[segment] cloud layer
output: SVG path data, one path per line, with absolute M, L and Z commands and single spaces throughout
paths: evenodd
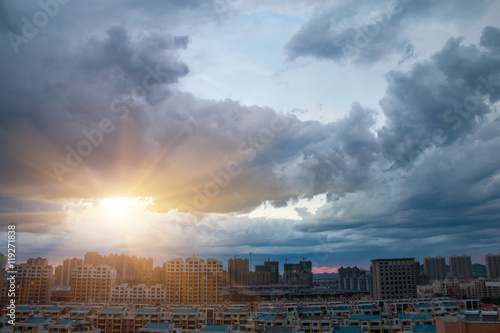
M 354 101 L 344 117 L 333 122 L 308 121 L 262 106 L 244 105 L 234 100 L 208 100 L 179 90 L 175 84 L 192 74 L 181 53 L 190 46 L 190 36 L 178 33 L 182 25 L 196 24 L 198 18 L 219 21 L 236 14 L 223 3 L 214 4 L 198 1 L 165 3 L 161 11 L 129 1 L 116 13 L 131 18 L 130 8 L 136 8 L 165 24 L 139 19 L 133 21 L 104 19 L 104 10 L 96 10 L 96 24 L 84 31 L 80 4 L 59 5 L 59 12 L 32 37 L 15 48 L 7 37 L 0 41 L 2 52 L 0 88 L 0 173 L 2 224 L 18 223 L 25 232 L 46 237 L 45 247 L 55 246 L 51 235 L 63 233 L 66 242 L 91 220 L 88 210 L 67 202 L 96 202 L 103 197 L 154 197 L 153 211 L 143 212 L 152 228 L 138 239 L 126 240 L 139 249 L 153 243 L 157 252 L 191 252 L 190 243 L 196 243 L 201 252 L 214 247 L 213 253 L 248 252 L 255 248 L 274 253 L 305 253 L 324 263 L 335 253 L 370 251 L 372 255 L 443 249 L 461 249 L 498 246 L 500 179 L 498 100 L 500 96 L 500 29 L 486 26 L 478 43 L 471 44 L 454 35 L 430 58 L 415 62 L 408 71 L 392 70 L 386 73 L 387 88 L 378 108 Z M 372 5 L 373 18 L 383 27 L 355 52 L 347 52 L 342 44 L 354 40 L 360 28 L 366 34 L 375 28 L 345 3 L 317 11 L 285 46 L 291 59 L 304 56 L 372 64 L 395 52 L 408 60 L 414 52 L 404 28 L 428 13 L 444 13 L 443 4 L 402 2 L 381 11 L 379 4 Z M 3 3 L 1 33 L 23 36 L 23 16 L 35 24 L 38 8 Z M 301 220 L 250 218 L 245 214 L 264 204 L 295 209 Z M 328 201 L 313 214 L 297 201 L 325 196 Z M 158 230 L 171 233 L 167 246 L 153 236 Z M 469 2 L 458 2 L 449 9 L 462 13 Z M 182 13 L 191 19 L 181 23 L 173 13 Z M 481 2 L 469 10 L 483 11 L 485 5 Z M 111 248 L 125 248 L 118 238 Z M 381 115 L 386 121 L 378 126 Z

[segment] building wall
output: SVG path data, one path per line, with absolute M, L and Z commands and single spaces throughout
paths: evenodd
M 487 277 L 491 279 L 495 279 L 500 278 L 500 254 L 495 255 L 490 253 L 490 254 L 486 255 L 485 258 L 486 265 L 487 271 Z
M 222 262 L 215 259 L 210 259 L 204 260 L 194 256 L 185 260 L 179 259 L 175 259 L 167 261 L 166 266 L 165 301 L 170 304 L 214 304 L 222 302 L 222 293 L 223 267 Z
M 449 261 L 450 269 L 451 276 L 457 277 L 459 279 L 472 279 L 473 277 L 471 257 L 466 255 L 458 256 L 454 255 L 449 257 Z
M 451 322 L 443 320 L 440 318 L 436 318 L 436 332 L 439 333 L 500 333 L 500 323 L 470 322 Z
M 35 259 L 28 259 L 26 263 L 20 264 L 15 266 L 14 271 L 16 271 L 16 286 L 15 299 L 17 304 L 27 304 L 32 303 L 45 304 L 50 302 L 51 290 L 53 283 L 53 267 L 49 265 L 47 259 L 39 257 Z
M 241 285 L 242 283 L 242 274 L 248 272 L 249 272 L 249 260 L 245 258 L 232 258 L 228 260 L 228 279 L 229 279 L 228 283 L 231 285 Z
M 76 267 L 73 271 L 70 293 L 71 301 L 82 302 L 87 302 L 91 301 L 100 302 L 109 302 L 111 298 L 111 292 L 116 282 L 116 270 L 108 265 L 99 265 L 96 267 L 88 264 Z
M 313 284 L 312 261 L 301 261 L 297 264 L 291 263 L 285 263 L 284 268 L 283 283 L 293 285 L 301 285 L 312 286 Z
M 71 259 L 65 259 L 63 262 L 62 268 L 61 283 L 60 285 L 67 286 L 71 286 L 72 274 L 73 269 L 84 264 L 82 259 L 73 258 Z
M 446 277 L 446 265 L 445 258 L 440 256 L 433 257 L 427 256 L 429 257 L 424 258 L 424 273 L 428 276 L 430 281 L 435 280 L 444 280 Z
M 414 263 L 414 258 L 399 258 L 397 259 L 378 259 L 372 260 L 372 272 L 374 287 L 374 297 L 377 299 L 393 299 L 411 297 L 416 297 L 416 287 Z

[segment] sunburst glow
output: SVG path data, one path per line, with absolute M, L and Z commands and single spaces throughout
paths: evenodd
M 116 198 L 107 198 L 101 199 L 99 207 L 101 208 L 103 214 L 108 215 L 113 218 L 125 219 L 131 215 L 139 212 L 143 212 L 145 209 L 154 204 L 152 198 L 138 198 L 132 199 L 125 197 L 120 197 Z

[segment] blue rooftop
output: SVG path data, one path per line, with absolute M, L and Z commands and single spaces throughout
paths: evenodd
M 335 330 L 334 333 L 360 333 L 362 332 L 362 328 L 358 326 L 359 327 L 342 327 L 338 329 Z
M 160 309 L 156 308 L 142 308 L 138 309 L 138 312 L 141 313 L 160 313 L 161 311 Z
M 335 306 L 331 308 L 333 309 L 331 310 L 336 311 L 347 311 L 349 310 L 349 306 Z
M 441 306 L 448 307 L 458 307 L 458 305 L 454 303 L 450 302 L 445 302 L 447 303 L 441 303 Z
M 274 315 L 262 315 L 258 317 L 257 320 L 274 320 Z
M 369 305 L 359 305 L 358 308 L 361 309 L 367 310 L 370 309 L 378 309 L 376 305 L 371 304 Z
M 64 309 L 61 307 L 50 307 L 45 311 L 61 311 Z
M 417 320 L 424 319 L 432 319 L 432 315 L 430 314 L 403 314 L 398 317 L 402 320 L 409 320 L 413 319 Z
M 321 309 L 318 307 L 309 307 L 311 308 L 303 307 L 298 307 L 297 310 L 297 312 L 301 313 L 304 312 L 321 312 Z
M 270 313 L 281 312 L 284 310 L 277 308 L 264 308 L 260 309 L 260 312 L 263 313 Z
M 29 319 L 25 321 L 25 323 L 32 324 L 39 324 L 46 323 L 44 322 L 48 319 L 42 318 L 29 318 Z
M 426 333 L 432 333 L 436 332 L 436 326 L 434 325 L 413 325 L 412 328 L 413 332 Z
M 101 311 L 108 312 L 124 312 L 125 310 L 124 306 L 119 308 L 105 308 Z
M 350 316 L 350 319 L 355 320 L 380 320 L 381 318 L 381 316 L 379 315 L 354 315 Z
M 227 309 L 223 311 L 226 313 L 244 313 L 247 311 L 243 309 Z
M 183 308 L 181 309 L 174 309 L 174 313 L 197 313 L 196 310 L 192 309 L 187 309 Z
M 31 307 L 27 306 L 19 306 L 17 309 L 17 311 L 30 311 L 31 309 Z
M 162 323 L 150 322 L 145 328 L 141 328 L 137 330 L 141 332 L 146 332 L 163 330 L 166 332 L 167 332 L 170 325 L 169 323 Z
M 428 304 L 417 304 L 413 307 L 418 308 L 427 308 L 431 306 Z
M 78 307 L 74 308 L 70 311 L 75 312 L 86 312 L 90 311 L 90 308 L 87 308 Z
M 77 321 L 69 319 L 65 319 L 58 323 L 60 325 L 76 325 L 80 323 L 82 321 L 80 320 Z
M 228 330 L 229 326 L 223 325 L 205 325 L 203 331 L 208 332 L 224 332 Z

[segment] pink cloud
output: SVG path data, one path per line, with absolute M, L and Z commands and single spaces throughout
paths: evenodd
M 313 267 L 312 270 L 313 274 L 331 273 L 338 273 L 338 269 L 340 266 L 336 267 Z

